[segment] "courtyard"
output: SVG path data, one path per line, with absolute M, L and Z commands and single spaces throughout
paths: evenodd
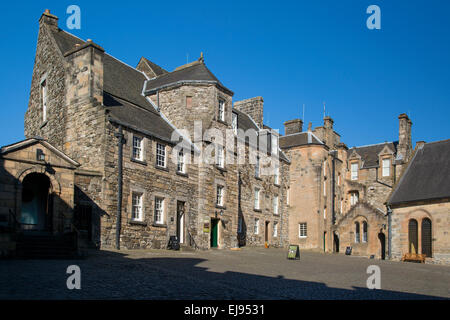
M 220 300 L 237 299 L 381 299 L 450 299 L 450 268 L 446 266 L 389 261 L 337 254 L 325 254 L 302 251 L 300 260 L 286 260 L 287 250 L 275 248 L 244 248 L 238 251 L 224 250 L 196 251 L 192 252 L 159 250 L 113 250 L 91 251 L 87 258 L 75 260 L 3 260 L 0 264 L 0 299 L 196 299 L 216 299 Z M 366 272 L 369 265 L 378 265 L 381 272 L 381 290 L 367 290 L 366 283 L 369 276 Z M 68 265 L 78 265 L 81 271 L 81 289 L 69 290 L 65 284 L 69 276 L 66 272 Z

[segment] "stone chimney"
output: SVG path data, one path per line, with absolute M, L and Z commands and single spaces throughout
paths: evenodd
M 303 121 L 300 119 L 292 119 L 294 120 L 289 120 L 285 122 L 284 121 L 285 135 L 287 135 L 302 132 L 303 128 Z
M 398 116 L 399 122 L 399 138 L 397 150 L 397 159 L 402 162 L 407 162 L 411 153 L 412 148 L 411 133 L 411 129 L 412 123 L 408 116 L 404 112 Z
M 50 27 L 58 29 L 58 17 L 52 14 L 51 14 L 49 9 L 46 9 L 42 15 L 41 16 L 39 20 L 40 25 L 44 24 L 49 26 Z
M 263 98 L 261 97 L 253 97 L 255 98 L 245 99 L 247 100 L 238 101 L 234 103 L 234 108 L 249 115 L 255 122 L 261 130 L 263 127 Z
M 417 141 L 415 146 L 415 150 L 422 149 L 426 142 L 424 141 Z
M 94 102 L 103 103 L 103 69 L 104 49 L 95 43 L 90 38 L 83 44 L 77 45 L 73 48 L 64 54 L 64 56 L 70 67 L 69 70 L 70 75 L 67 79 L 67 104 L 70 105 L 82 102 Z
M 325 117 L 324 118 L 324 128 L 327 129 L 333 129 L 333 126 L 334 122 L 332 118 L 328 116 L 327 116 Z

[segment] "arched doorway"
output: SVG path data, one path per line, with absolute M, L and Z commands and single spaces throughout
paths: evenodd
M 338 236 L 337 232 L 334 232 L 333 236 L 334 242 L 334 252 L 339 253 L 339 234 Z
M 422 253 L 426 255 L 428 257 L 432 257 L 432 224 L 430 219 L 426 218 L 425 217 L 422 221 L 422 239 L 421 237 L 422 243 Z
M 29 230 L 52 231 L 52 198 L 49 192 L 51 184 L 49 179 L 45 174 L 39 173 L 31 173 L 26 176 L 22 182 L 22 200 L 20 220 L 24 229 Z
M 378 237 L 380 244 L 380 256 L 383 261 L 385 258 L 385 251 L 386 243 L 385 234 L 382 232 L 381 231 L 378 235 Z
M 410 221 L 409 219 L 408 230 L 408 247 L 409 253 L 413 253 L 414 254 L 418 253 L 418 224 L 416 220 L 415 219 L 411 219 Z

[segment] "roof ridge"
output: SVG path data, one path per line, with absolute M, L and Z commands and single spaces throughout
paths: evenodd
M 394 141 L 389 141 L 391 142 L 386 142 L 371 144 L 359 146 L 355 146 L 348 149 L 350 150 L 351 149 L 359 148 L 363 148 L 373 146 L 385 144 L 394 143 Z

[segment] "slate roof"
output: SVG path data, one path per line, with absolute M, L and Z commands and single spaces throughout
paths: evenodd
M 429 200 L 446 198 L 450 198 L 450 139 L 446 140 L 440 141 L 425 144 L 422 149 L 417 149 L 406 169 L 388 200 L 388 204 L 397 204 L 422 200 Z
M 156 64 L 144 57 L 141 58 L 148 64 L 148 65 L 156 75 L 157 76 L 159 76 L 168 73 L 168 71 L 167 71 L 158 65 Z
M 155 91 L 155 89 L 162 87 L 169 86 L 173 84 L 187 82 L 207 82 L 214 83 L 227 91 L 233 96 L 233 92 L 225 87 L 214 75 L 206 66 L 203 62 L 195 62 L 190 64 L 191 65 L 160 76 L 154 79 L 147 82 L 146 90 L 145 91 L 149 94 Z
M 160 115 L 150 103 L 142 94 L 142 92 L 146 79 L 145 75 L 141 72 L 105 53 L 104 58 L 104 105 L 110 113 L 111 119 L 118 121 L 138 131 L 143 131 L 147 134 L 169 142 L 174 129 Z M 78 38 L 60 29 L 53 32 L 54 37 L 62 53 L 66 52 L 74 48 L 75 44 L 83 44 L 84 42 Z
M 283 149 L 300 146 L 310 144 L 324 144 L 311 132 L 306 132 L 308 131 L 304 132 L 298 133 L 282 136 L 280 136 L 280 147 Z M 310 142 L 308 142 L 308 137 L 310 134 Z
M 357 154 L 361 156 L 362 164 L 362 168 L 368 168 L 375 167 L 379 166 L 379 158 L 378 154 L 383 150 L 383 148 L 387 145 L 396 155 L 398 142 L 386 142 L 378 144 L 369 145 L 367 146 L 353 147 L 347 150 L 348 157 L 350 157 L 354 150 Z
M 251 129 L 253 129 L 257 131 L 259 130 L 255 122 L 251 119 L 249 115 L 238 110 L 233 108 L 233 112 L 237 114 L 238 116 L 238 128 L 242 129 L 245 131 Z

